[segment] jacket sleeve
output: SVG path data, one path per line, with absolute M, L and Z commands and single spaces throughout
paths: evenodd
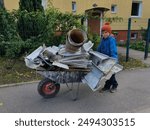
M 100 42 L 97 48 L 97 51 L 101 53 L 101 44 Z
M 110 43 L 110 57 L 112 57 L 118 60 L 118 54 L 117 49 L 116 40 L 113 38 L 111 38 Z

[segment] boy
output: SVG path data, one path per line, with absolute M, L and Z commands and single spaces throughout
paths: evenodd
M 112 32 L 111 27 L 109 23 L 105 23 L 102 28 L 102 39 L 99 45 L 98 46 L 97 51 L 104 54 L 114 58 L 118 61 L 118 56 L 116 42 L 115 38 L 112 36 L 111 32 L 111 30 Z M 114 93 L 117 89 L 118 84 L 115 77 L 115 74 L 113 74 L 110 79 L 106 81 L 104 87 L 99 91 L 101 92 L 109 90 L 112 93 Z

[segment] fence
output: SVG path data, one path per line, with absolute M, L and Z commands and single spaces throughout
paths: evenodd
M 135 22 L 134 24 L 131 18 L 129 18 L 128 21 L 128 33 L 127 37 L 126 52 L 126 61 L 128 61 L 129 53 L 129 48 L 131 36 L 131 29 L 137 26 L 137 25 Z M 150 38 L 150 19 L 148 19 L 148 23 L 146 31 L 146 37 L 142 40 L 146 40 L 145 48 L 144 55 L 144 59 L 147 59 L 148 55 L 148 51 Z M 140 26 L 144 23 L 145 24 L 144 22 L 146 21 L 140 23 L 142 24 Z

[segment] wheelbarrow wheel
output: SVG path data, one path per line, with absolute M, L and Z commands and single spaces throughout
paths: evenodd
M 60 84 L 57 83 L 47 78 L 46 78 L 42 80 L 41 80 L 38 86 L 38 92 L 42 97 L 47 98 L 51 98 L 55 97 L 58 92 L 59 92 L 60 88 Z

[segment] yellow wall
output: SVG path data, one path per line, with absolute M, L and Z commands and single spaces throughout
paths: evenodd
M 52 1 L 54 7 L 58 8 L 60 11 L 65 12 L 71 12 L 72 10 L 71 11 L 72 5 L 72 1 L 75 1 L 77 5 L 77 14 L 85 13 L 84 12 L 85 10 L 93 7 L 92 6 L 95 2 L 98 6 L 102 6 L 106 5 L 105 6 L 108 4 L 104 1 L 106 0 L 51 0 L 51 3 Z
M 47 0 L 50 1 L 53 5 L 53 6 L 63 12 L 71 12 L 72 10 L 72 1 L 75 1 L 77 5 L 77 9 L 76 14 L 84 14 L 85 10 L 92 8 L 94 7 L 92 6 L 95 2 L 98 6 L 99 7 L 105 7 L 110 9 L 112 4 L 116 4 L 117 6 L 117 13 L 111 13 L 111 11 L 108 11 L 105 15 L 105 16 L 112 17 L 119 16 L 117 17 L 121 17 L 125 20 L 121 23 L 113 23 L 112 25 L 114 30 L 127 30 L 128 20 L 128 19 L 131 15 L 132 0 L 96 0 Z M 138 1 L 142 1 L 142 17 L 136 18 L 132 18 L 132 29 L 135 30 L 139 29 L 142 27 L 147 27 L 147 21 L 149 17 L 150 19 L 150 9 L 149 4 L 150 6 L 150 0 L 135 0 Z M 4 2 L 6 9 L 10 10 L 14 9 L 18 9 L 19 6 L 18 1 L 20 0 L 4 0 Z
M 19 7 L 19 0 L 4 0 L 4 4 L 6 9 L 10 11 L 12 11 L 14 9 L 18 9 Z
M 93 7 L 92 5 L 95 3 L 99 6 L 97 7 L 105 7 L 110 9 L 112 4 L 116 4 L 117 6 L 117 13 L 111 13 L 111 11 L 106 12 L 105 15 L 105 16 L 110 17 L 116 17 L 114 16 L 122 17 L 124 19 L 123 22 L 119 23 L 112 23 L 112 26 L 114 30 L 127 30 L 128 26 L 128 18 L 131 17 L 132 0 L 97 0 L 50 0 L 53 4 L 53 6 L 57 8 L 61 11 L 64 12 L 70 12 L 72 11 L 71 8 L 72 1 L 75 1 L 77 5 L 77 10 L 76 14 L 83 14 L 87 8 L 88 9 L 89 9 Z M 147 21 L 149 17 L 150 19 L 150 9 L 149 4 L 150 6 L 150 0 L 134 0 L 137 1 L 142 1 L 142 17 L 136 18 L 132 18 L 132 25 L 131 29 L 134 30 L 140 30 L 142 26 L 143 27 L 146 28 L 147 26 Z

